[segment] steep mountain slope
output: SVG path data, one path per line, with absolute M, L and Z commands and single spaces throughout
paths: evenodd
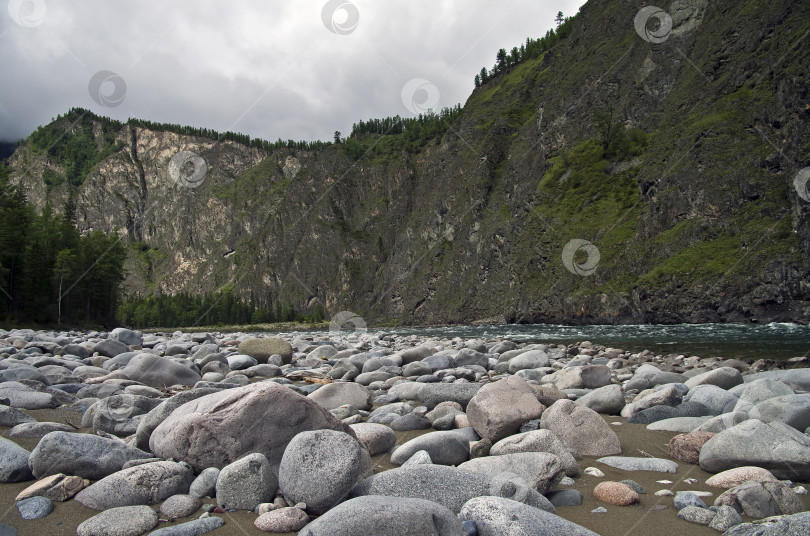
M 387 136 L 364 134 L 349 142 L 312 150 L 277 148 L 272 150 L 130 125 L 105 125 L 99 118 L 68 115 L 47 128 L 93 133 L 99 158 L 75 189 L 80 228 L 115 232 L 133 244 L 128 288 L 135 293 L 207 292 L 225 286 L 246 299 L 292 302 L 304 311 L 320 301 L 331 314 L 348 308 L 375 322 L 428 323 L 467 322 L 486 319 L 525 322 L 661 322 L 810 320 L 810 197 L 793 180 L 810 162 L 810 4 L 801 0 L 677 0 L 664 7 L 672 20 L 672 32 L 650 25 L 651 35 L 636 31 L 633 20 L 646 2 L 631 0 L 588 1 L 573 24 L 570 35 L 542 57 L 524 61 L 475 90 L 443 136 L 414 151 L 397 150 Z M 11 157 L 13 175 L 33 203 L 64 205 L 73 171 L 27 141 Z M 204 159 L 208 173 L 191 189 L 176 179 L 191 171 L 172 168 L 178 151 L 191 151 Z

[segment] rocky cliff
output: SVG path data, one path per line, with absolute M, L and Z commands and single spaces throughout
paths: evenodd
M 599 0 L 584 5 L 568 36 L 540 58 L 523 61 L 476 89 L 443 135 L 415 151 L 386 149 L 386 136 L 364 134 L 353 141 L 367 152 L 357 159 L 340 143 L 313 150 L 282 148 L 270 150 L 126 124 L 112 130 L 116 149 L 92 169 L 75 192 L 79 227 L 117 233 L 132 245 L 127 291 L 138 294 L 210 291 L 225 287 L 245 298 L 289 302 L 306 311 L 320 301 L 330 314 L 349 309 L 374 322 L 443 323 L 480 321 L 602 323 L 810 320 L 810 197 L 802 170 L 810 165 L 810 4 L 804 1 L 674 0 L 653 18 L 638 0 Z M 66 173 L 63 165 L 24 142 L 10 159 L 14 178 L 39 207 L 49 198 L 58 210 L 67 198 L 67 184 L 42 179 Z M 71 132 L 76 118 L 65 116 L 49 127 Z M 100 148 L 104 129 L 94 128 Z

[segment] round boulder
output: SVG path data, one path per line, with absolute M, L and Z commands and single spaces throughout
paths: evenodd
M 290 441 L 285 450 L 279 468 L 279 487 L 284 496 L 293 501 L 306 503 L 308 512 L 319 515 L 324 513 L 344 499 L 371 463 L 367 452 L 354 437 L 343 432 L 331 430 L 302 431 Z
M 259 382 L 210 394 L 186 403 L 173 411 L 152 433 L 149 443 L 152 452 L 159 457 L 188 461 L 197 472 L 212 466 L 222 468 L 247 454 L 258 452 L 264 454 L 275 471 L 290 440 L 300 432 L 321 429 L 337 430 L 354 435 L 350 428 L 317 403 L 296 393 L 288 388 L 273 382 Z

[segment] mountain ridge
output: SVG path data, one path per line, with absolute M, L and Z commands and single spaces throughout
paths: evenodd
M 797 2 L 675 0 L 668 7 L 673 29 L 664 41 L 652 44 L 635 31 L 634 20 L 644 2 L 614 0 L 585 3 L 565 39 L 538 57 L 522 61 L 478 86 L 441 136 L 411 148 L 386 135 L 363 134 L 314 149 L 276 146 L 270 149 L 124 124 L 110 132 L 112 152 L 93 164 L 80 184 L 74 184 L 79 228 L 116 233 L 133 245 L 126 285 L 131 294 L 208 292 L 227 287 L 244 299 L 292 304 L 307 312 L 320 303 L 330 314 L 351 309 L 371 322 L 414 324 L 471 322 L 484 319 L 510 322 L 621 323 L 810 320 L 810 204 L 792 187 L 795 174 L 810 163 L 808 76 L 801 67 L 810 63 L 810 54 L 799 45 L 810 31 L 810 7 Z M 57 209 L 68 197 L 70 170 L 32 147 L 30 137 L 10 159 L 12 178 L 40 209 L 48 199 Z M 208 168 L 201 183 L 190 189 L 172 176 L 172 159 L 180 150 L 200 155 Z M 91 121 L 98 151 L 104 150 L 104 128 Z M 562 257 L 573 240 L 575 247 L 567 261 Z

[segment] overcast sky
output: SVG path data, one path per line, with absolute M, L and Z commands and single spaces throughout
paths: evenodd
M 584 0 L 307 0 L 229 2 L 209 0 L 138 1 L 111 0 L 0 0 L 6 7 L 0 15 L 0 140 L 17 140 L 71 107 L 82 107 L 123 121 L 130 117 L 239 132 L 266 139 L 330 140 L 337 129 L 347 136 L 356 120 L 397 115 L 412 116 L 418 110 L 463 104 L 473 88 L 473 78 L 482 66 L 492 67 L 497 49 L 520 45 L 527 36 L 540 37 L 553 25 L 557 11 L 575 15 Z

